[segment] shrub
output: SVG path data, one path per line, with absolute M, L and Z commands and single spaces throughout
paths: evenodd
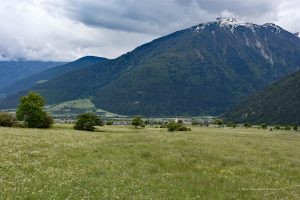
M 168 130 L 168 131 L 172 132 L 179 131 L 190 131 L 192 130 L 188 128 L 183 125 L 184 124 L 177 123 L 173 121 L 171 122 L 169 122 L 167 126 Z
M 236 128 L 238 126 L 236 124 L 232 122 L 228 122 L 227 124 L 227 128 L 228 127 Z
M 220 126 L 222 126 L 224 124 L 223 120 L 219 119 L 215 119 L 213 123 L 214 124 Z
M 178 120 L 177 124 L 178 123 L 179 124 L 183 124 L 183 120 Z
M 75 130 L 92 131 L 96 130 L 95 129 L 95 126 L 103 124 L 100 118 L 95 114 L 91 113 L 85 113 L 87 114 L 82 114 L 77 117 L 77 120 L 74 127 Z
M 54 121 L 52 117 L 46 113 L 44 114 L 46 115 L 44 115 L 42 120 L 38 128 L 50 128 L 53 123 L 54 125 Z
M 264 129 L 264 130 L 268 128 L 267 124 L 263 123 L 262 125 L 261 123 L 261 128 Z
M 291 130 L 291 127 L 288 125 L 286 125 L 285 128 L 285 130 Z
M 167 126 L 168 130 L 168 131 L 172 132 L 176 131 L 180 128 L 180 124 L 174 122 L 170 122 L 170 124 L 169 122 Z
M 243 125 L 247 130 L 247 128 L 251 128 L 251 124 L 247 123 L 244 123 Z
M 191 124 L 193 125 L 191 126 L 199 126 L 200 124 L 200 122 L 196 121 L 198 120 L 193 119 Z
M 146 127 L 144 125 L 143 119 L 142 121 L 141 117 L 137 116 L 133 118 L 131 124 L 132 125 L 136 127 L 134 128 L 140 127 L 138 126 L 142 127 Z
M 109 126 L 113 125 L 113 122 L 114 121 L 110 120 L 106 122 L 106 125 L 110 125 Z
M 8 113 L 0 112 L 0 126 L 7 127 L 12 127 L 14 124 L 16 120 L 14 116 L 13 115 Z
M 293 128 L 294 131 L 297 131 L 298 129 L 298 125 L 294 125 Z
M 277 130 L 280 130 L 281 127 L 278 125 L 277 124 L 274 128 Z
M 53 120 L 44 109 L 45 101 L 43 97 L 37 93 L 33 92 L 31 92 L 26 96 L 21 97 L 20 102 L 21 102 L 17 110 L 17 119 L 25 122 L 25 126 L 29 128 L 49 128 L 53 124 Z

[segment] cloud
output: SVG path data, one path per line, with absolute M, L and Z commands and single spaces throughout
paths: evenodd
M 298 11 L 300 7 L 298 0 L 254 0 L 250 1 L 230 0 L 107 0 L 103 1 L 93 0 L 1 0 L 0 9 L 0 41 L 0 60 L 7 59 L 22 58 L 38 60 L 60 60 L 69 61 L 85 55 L 95 55 L 113 58 L 133 49 L 137 46 L 149 41 L 157 37 L 204 22 L 210 21 L 219 16 L 234 16 L 242 19 L 260 24 L 271 22 L 275 23 L 292 32 L 300 31 L 300 15 Z
M 140 32 L 150 34 L 165 34 L 175 30 L 191 26 L 201 22 L 213 20 L 217 17 L 222 15 L 226 11 L 234 16 L 236 16 L 247 19 L 251 21 L 262 21 L 265 17 L 277 11 L 278 3 L 280 1 L 272 0 L 267 0 L 263 1 L 259 0 L 246 1 L 234 0 L 155 0 L 148 1 L 144 0 L 114 0 L 102 1 L 100 2 L 96 0 L 66 0 L 66 14 L 71 18 L 75 20 L 94 27 L 105 27 L 110 29 L 121 30 L 132 32 Z

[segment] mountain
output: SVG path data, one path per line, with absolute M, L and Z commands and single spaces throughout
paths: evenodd
M 50 68 L 63 64 L 65 63 L 60 62 L 52 62 L 32 61 L 21 60 L 18 60 L 14 61 L 0 61 L 0 89 L 1 89 L 9 85 L 18 80 L 29 76 Z
M 10 94 L 16 93 L 20 91 L 27 90 L 33 87 L 34 85 L 46 82 L 69 72 L 99 63 L 108 60 L 105 58 L 91 56 L 87 56 L 79 59 L 73 62 L 72 62 L 59 66 L 49 69 L 43 71 L 27 77 L 20 80 L 10 85 L 9 85 L 1 90 L 1 93 Z
M 227 120 L 239 122 L 247 122 L 257 124 L 261 123 L 276 124 L 300 124 L 300 71 L 299 71 L 279 81 L 268 87 L 259 93 L 252 96 L 225 114 L 224 116 Z
M 300 40 L 293 34 L 273 24 L 258 25 L 250 23 L 245 23 L 232 19 L 224 19 L 218 18 L 216 21 L 205 23 L 159 38 L 115 59 L 71 72 L 50 81 L 36 85 L 33 89 L 45 96 L 50 104 L 74 100 L 90 98 L 97 107 L 111 112 L 126 115 L 162 116 L 177 115 L 217 115 L 228 110 L 245 98 L 279 79 L 300 69 Z

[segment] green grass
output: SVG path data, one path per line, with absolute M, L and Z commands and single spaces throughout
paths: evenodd
M 96 108 L 96 107 L 92 102 L 90 99 L 78 99 L 76 100 L 64 102 L 56 105 L 50 105 L 46 106 L 46 108 L 47 112 L 51 113 L 55 116 L 61 116 L 65 117 L 67 115 L 75 115 L 88 112 L 98 112 L 105 113 L 106 117 L 126 117 L 121 115 L 120 115 L 106 111 L 102 109 Z
M 191 132 L 170 133 L 163 129 L 152 128 L 140 129 L 121 127 L 105 127 L 99 128 L 100 132 L 93 133 L 74 131 L 68 126 L 57 126 L 52 129 L 46 130 L 7 128 L 0 128 L 0 199 L 181 199 L 300 199 L 300 135 L 292 131 L 266 131 L 255 129 L 241 129 L 193 128 Z

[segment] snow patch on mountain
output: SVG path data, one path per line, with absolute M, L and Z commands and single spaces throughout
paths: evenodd
M 217 25 L 221 28 L 228 29 L 233 33 L 234 33 L 235 29 L 241 27 L 249 28 L 253 33 L 256 33 L 257 28 L 261 28 L 260 27 L 264 28 L 268 28 L 273 32 L 277 34 L 281 33 L 282 30 L 284 30 L 280 27 L 272 23 L 267 23 L 263 25 L 258 25 L 253 23 L 247 22 L 242 21 L 235 18 L 223 18 L 219 17 L 214 21 L 200 24 L 195 28 L 196 32 L 200 32 L 213 25 Z M 299 36 L 300 38 L 300 33 Z
M 271 32 L 277 33 L 281 33 L 281 32 L 283 29 L 275 24 L 271 23 L 267 23 L 263 25 L 262 26 L 262 27 L 269 28 L 273 31 Z
M 269 56 L 268 54 L 261 42 L 260 43 L 257 39 L 255 44 L 258 49 L 259 49 L 262 56 L 273 65 L 274 63 L 273 58 L 271 52 Z

